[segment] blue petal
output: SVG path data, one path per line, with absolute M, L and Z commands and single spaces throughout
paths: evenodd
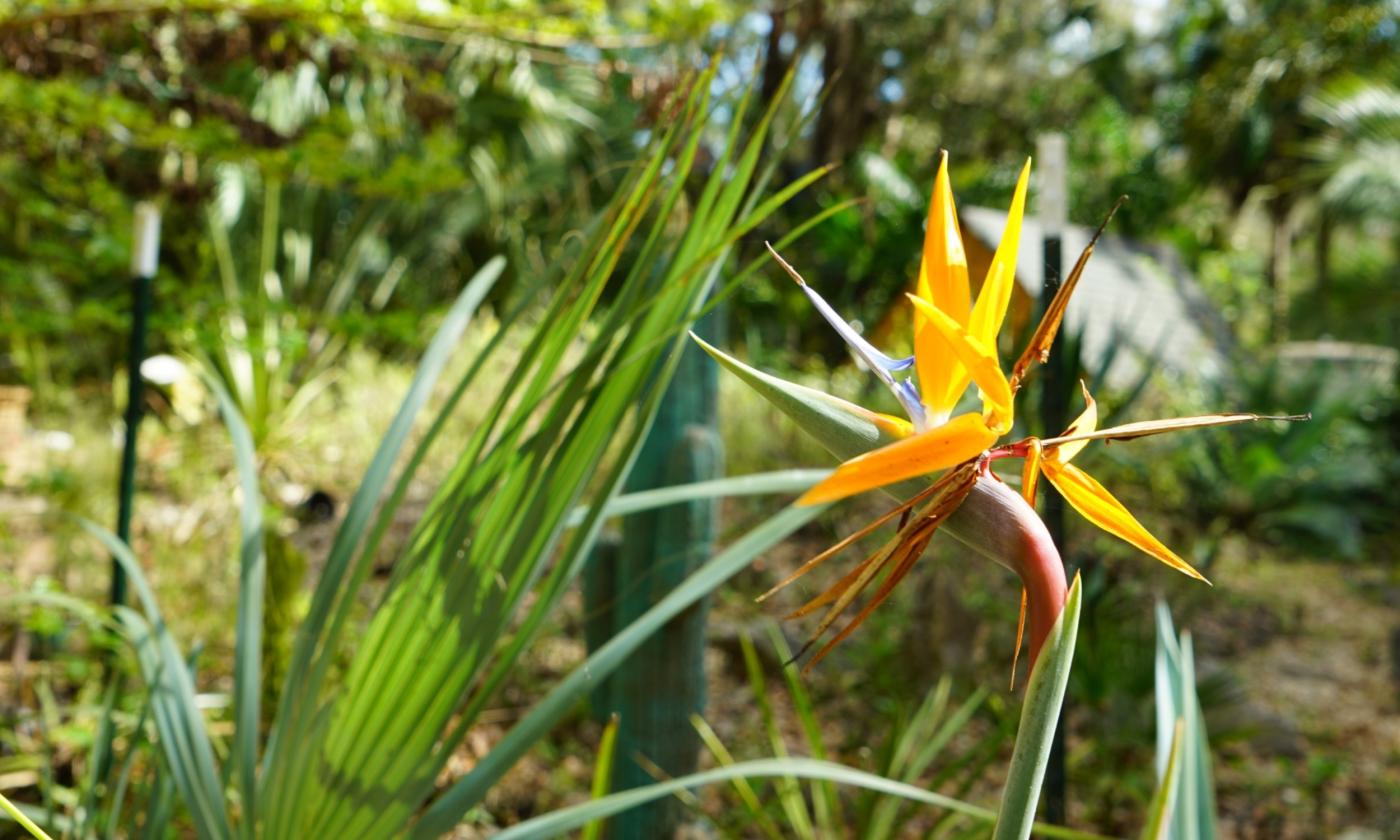
M 923 431 L 927 429 L 927 414 L 917 387 L 911 379 L 905 379 L 896 383 L 894 390 L 896 396 L 905 410 L 917 431 Z
M 917 431 L 927 430 L 928 418 L 916 385 L 909 378 L 897 382 L 890 372 L 908 369 L 916 362 L 914 356 L 896 359 L 884 354 L 868 342 L 817 293 L 801 277 L 769 244 L 768 250 L 779 264 L 799 286 L 819 312 L 885 385 L 889 387 L 904 408 Z
M 801 288 L 818 310 L 862 360 L 870 367 L 878 372 L 896 371 L 906 369 L 914 363 L 914 356 L 901 359 L 892 358 L 879 350 L 868 342 L 808 285 L 802 283 Z M 881 379 L 894 386 L 892 379 L 885 374 Z

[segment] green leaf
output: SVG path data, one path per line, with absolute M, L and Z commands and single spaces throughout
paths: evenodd
M 740 636 L 741 645 L 747 676 L 754 699 L 759 707 L 764 726 L 773 754 L 780 759 L 788 757 L 787 748 L 770 702 L 762 667 L 750 637 L 745 633 Z M 784 777 L 777 782 L 778 799 L 792 834 L 802 840 L 813 840 L 817 835 L 807 810 L 807 804 L 796 778 Z
M 1215 800 L 1208 739 L 1195 683 L 1193 647 L 1189 633 L 1176 634 L 1168 606 L 1160 601 L 1156 609 L 1157 639 L 1155 662 L 1155 701 L 1157 724 L 1157 774 L 1161 785 L 1168 774 L 1169 760 L 1178 720 L 1183 728 L 1179 776 L 1177 780 L 1167 837 L 1177 840 L 1213 840 L 1218 836 Z
M 613 769 L 619 721 L 615 713 L 607 723 L 601 736 L 591 793 L 592 799 L 597 800 L 606 796 L 612 787 Z M 601 840 L 604 823 L 600 819 L 585 824 L 579 840 Z
M 921 776 L 953 738 L 967 725 L 990 692 L 981 686 L 947 718 L 943 718 L 951 688 L 951 680 L 945 676 L 928 694 L 924 702 L 905 728 L 898 742 L 886 774 L 901 781 L 913 783 Z M 873 809 L 868 834 L 869 840 L 877 840 L 897 836 L 901 800 L 884 796 Z
M 738 795 L 748 817 L 752 824 L 756 825 L 770 840 L 783 840 L 783 836 L 775 823 L 765 810 L 757 793 L 746 777 L 738 776 L 731 780 L 732 785 Z M 703 742 L 720 767 L 729 767 L 735 765 L 736 761 L 718 736 L 705 720 L 697 714 L 692 714 L 691 721 Z
M 352 596 L 371 567 L 372 557 L 362 555 L 352 567 L 355 550 L 388 483 L 392 467 L 432 389 L 474 313 L 506 266 L 503 257 L 490 260 L 468 283 L 448 313 L 428 347 L 404 399 L 365 474 L 335 538 L 306 617 L 298 633 L 292 659 L 264 756 L 263 791 L 270 795 L 268 834 L 296 834 L 290 825 L 290 813 L 306 780 L 312 757 L 306 743 L 311 739 L 322 682 L 334 656 L 340 631 L 354 601 Z
M 793 469 L 722 478 L 618 495 L 604 506 L 603 517 L 624 516 L 665 506 L 699 500 L 740 496 L 797 493 L 804 491 L 827 475 L 829 471 Z M 566 523 L 569 527 L 576 527 L 584 521 L 589 511 L 587 506 L 579 506 L 571 511 Z
M 1028 680 L 1014 749 L 999 809 L 994 836 L 995 840 L 1024 840 L 1031 835 L 1037 805 L 1074 655 L 1081 602 L 1081 579 L 1076 575 L 1067 595 L 1065 607 L 1045 641 L 1039 658 Z
M 743 154 L 732 167 L 715 167 L 678 240 L 668 201 L 681 197 L 708 112 L 706 74 L 650 151 L 579 253 L 557 263 L 567 274 L 547 285 L 554 295 L 509 378 L 513 387 L 478 395 L 489 407 L 410 538 L 347 671 L 343 688 L 325 704 L 324 729 L 311 742 L 315 781 L 306 791 L 285 829 L 320 836 L 373 836 L 396 833 L 420 816 L 440 770 L 566 593 L 597 538 L 608 501 L 618 492 L 650 425 L 685 341 L 683 326 L 691 322 L 724 263 L 738 218 L 753 222 L 766 190 L 750 175 L 764 145 L 763 131 L 751 131 Z M 445 832 L 557 718 L 546 715 L 519 727 L 459 785 L 428 809 L 422 835 Z M 570 513 L 585 499 L 592 500 L 577 527 L 569 528 Z M 362 794 L 370 788 L 394 793 L 372 801 Z M 638 257 L 633 241 L 644 241 Z
M 840 460 L 845 460 L 895 441 L 895 437 L 882 430 L 872 419 L 869 410 L 821 391 L 794 383 L 757 370 L 732 357 L 692 334 L 692 339 L 714 359 L 794 420 L 800 428 Z
M 125 543 L 105 529 L 87 520 L 79 520 L 82 527 L 105 546 L 125 571 L 146 616 L 124 607 L 118 608 L 117 618 L 134 647 L 142 674 L 151 694 L 152 709 L 161 746 L 172 781 L 190 810 L 196 829 L 202 838 L 231 838 L 233 833 L 224 808 L 221 776 L 202 716 L 195 702 L 194 684 L 183 658 L 161 615 L 157 602 L 141 567 Z
M 551 812 L 510 827 L 495 835 L 495 840 L 545 840 L 575 829 L 592 820 L 603 819 L 644 803 L 688 789 L 739 778 L 788 777 L 830 781 L 901 797 L 920 803 L 949 810 L 983 822 L 991 822 L 995 816 L 990 810 L 884 777 L 834 763 L 802 758 L 770 758 L 738 763 L 614 794 L 605 798 Z M 1099 836 L 1064 828 L 1037 824 L 1034 828 L 1037 835 L 1065 840 L 1105 840 Z
M 233 757 L 238 774 L 238 787 L 245 814 L 257 814 L 257 748 L 260 729 L 261 667 L 263 617 L 267 569 L 263 533 L 262 506 L 255 449 L 252 437 L 233 399 L 218 379 L 206 374 L 205 381 L 216 396 L 232 442 L 242 498 L 240 508 L 240 578 L 237 611 L 234 668 L 234 724 Z M 252 837 L 254 820 L 244 819 L 241 826 L 243 836 Z
M 793 663 L 793 653 L 776 622 L 768 622 L 767 629 L 769 638 L 784 665 L 782 671 L 787 688 L 806 740 L 809 756 L 819 760 L 826 760 L 828 756 L 815 708 L 801 678 L 800 671 Z M 813 783 L 812 793 L 816 822 L 828 833 L 837 833 L 835 827 L 846 824 L 838 792 L 834 785 Z
M 1165 773 L 1160 781 L 1149 808 L 1148 817 L 1141 835 L 1141 840 L 1166 840 L 1170 836 L 1171 820 L 1180 775 L 1181 765 L 1180 757 L 1185 727 L 1183 719 L 1178 719 L 1175 726 L 1170 749 L 1165 767 Z

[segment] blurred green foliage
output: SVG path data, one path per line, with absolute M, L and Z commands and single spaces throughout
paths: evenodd
M 631 4 L 619 10 L 584 2 L 554 5 L 542 16 L 518 4 L 473 4 L 424 15 L 415 4 L 225 3 L 124 5 L 91 10 L 78 3 L 10 4 L 0 37 L 0 302 L 9 370 L 0 375 L 40 387 L 105 374 L 124 320 L 130 208 L 137 198 L 158 198 L 166 210 L 158 298 L 168 327 L 175 314 L 209 300 L 214 275 L 202 222 L 206 203 L 230 204 L 228 167 L 332 196 L 329 224 L 348 224 L 334 212 L 376 211 L 385 250 L 398 256 L 429 252 L 435 261 L 404 281 L 401 307 L 414 312 L 437 307 L 485 255 L 504 252 L 539 264 L 543 243 L 586 216 L 610 186 L 613 165 L 633 155 L 632 130 L 640 97 L 631 97 L 625 59 L 602 56 L 599 45 L 631 49 L 629 32 L 642 25 L 649 33 L 640 43 L 664 42 L 680 51 L 724 9 L 721 4 Z M 46 349 L 77 335 L 61 355 Z M 659 98 L 668 88 L 662 79 L 651 87 Z
M 1392 90 L 1400 78 L 1397 14 L 1386 2 L 1193 0 L 1172 4 L 1030 3 L 1008 16 L 994 3 L 794 4 L 766 14 L 754 28 L 769 71 L 799 61 L 827 96 L 807 149 L 812 158 L 848 164 L 812 201 L 826 206 L 853 195 L 870 201 L 828 229 L 823 242 L 799 257 L 799 267 L 838 310 L 869 325 L 877 323 L 916 271 L 922 219 L 938 149 L 949 149 L 959 203 L 1004 207 L 1019 167 L 1041 131 L 1063 131 L 1070 137 L 1070 220 L 1094 226 L 1120 194 L 1131 198 L 1114 219 L 1113 232 L 1174 244 L 1193 270 L 1224 257 L 1247 257 L 1248 268 L 1212 291 L 1255 301 L 1241 336 L 1250 346 L 1276 336 L 1312 337 L 1323 329 L 1348 340 L 1396 343 L 1395 325 L 1380 325 L 1362 300 L 1395 300 L 1379 264 L 1395 264 L 1397 191 L 1374 188 L 1375 176 L 1390 184 L 1398 123 L 1368 116 L 1366 144 L 1355 142 L 1353 112 L 1318 105 L 1337 100 L 1340 90 Z M 792 293 L 782 290 L 754 292 L 746 309 L 753 322 L 740 332 L 764 348 L 787 347 L 840 359 L 840 347 L 823 335 L 792 337 Z M 1372 162 L 1361 179 L 1371 200 L 1350 213 L 1338 212 L 1336 171 L 1356 172 L 1358 154 Z M 1335 312 L 1311 305 L 1320 290 L 1333 301 Z M 1309 265 L 1298 258 L 1321 252 Z
M 719 0 L 693 3 L 375 3 L 298 2 L 134 4 L 88 10 L 78 3 L 7 3 L 0 29 L 0 321 L 6 326 L 0 376 L 41 388 L 102 373 L 122 323 L 130 204 L 157 195 L 168 207 L 162 292 L 171 312 L 211 297 L 199 218 L 227 165 L 334 194 L 346 205 L 377 203 L 388 210 L 384 240 L 392 253 L 425 231 L 437 261 L 403 282 L 396 304 L 374 317 L 343 316 L 348 330 L 392 348 L 414 343 L 409 313 L 432 306 L 487 253 L 506 253 L 537 267 L 547 235 L 569 230 L 597 200 L 659 104 L 707 44 L 728 45 L 726 85 L 755 75 L 765 95 L 796 65 L 800 90 L 822 97 L 813 126 L 783 164 L 792 172 L 830 161 L 844 164 L 838 175 L 762 232 L 778 236 L 792 221 L 856 198 L 865 203 L 837 214 L 799 260 L 840 311 L 875 325 L 912 277 L 935 152 L 950 148 L 961 202 L 1001 206 L 1038 132 L 1060 129 L 1071 137 L 1071 218 L 1094 224 L 1118 195 L 1129 194 L 1114 231 L 1177 245 L 1191 267 L 1215 278 L 1222 302 L 1272 295 L 1276 304 L 1242 318 L 1246 341 L 1326 330 L 1339 338 L 1394 343 L 1394 328 L 1373 315 L 1374 294 L 1395 300 L 1383 278 L 1396 253 L 1396 190 L 1375 185 L 1395 172 L 1396 122 L 1343 107 L 1365 91 L 1392 91 L 1398 82 L 1396 14 L 1385 2 L 1227 3 L 1203 0 L 1157 6 L 1036 2 L 1008 16 L 990 2 L 794 3 L 757 11 Z M 746 283 L 731 319 L 754 353 L 843 358 L 828 336 L 792 329 L 802 299 L 783 283 Z M 50 345 L 72 334 L 69 352 L 53 354 Z M 1221 260 L 1238 262 L 1242 270 L 1221 274 Z

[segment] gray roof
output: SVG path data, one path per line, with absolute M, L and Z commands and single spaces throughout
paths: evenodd
M 1153 248 L 1118 237 L 1105 235 L 1099 242 L 1067 310 L 1064 330 L 1082 335 L 1082 360 L 1087 370 L 1095 371 L 1118 344 L 1106 374 L 1107 384 L 1117 387 L 1131 386 L 1142 375 L 1145 365 L 1173 377 L 1217 379 L 1225 373 L 1231 339 L 1229 329 L 1219 312 L 1209 302 L 1175 253 L 1165 248 Z M 1027 293 L 1038 300 L 1044 281 L 1042 230 L 1039 220 L 1028 215 L 1023 221 L 1017 273 L 1018 285 Z M 980 207 L 964 207 L 959 213 L 962 231 L 994 249 L 1006 224 L 1006 212 Z M 1064 229 L 1062 239 L 1063 270 L 1066 275 L 1092 236 L 1092 229 L 1071 224 Z

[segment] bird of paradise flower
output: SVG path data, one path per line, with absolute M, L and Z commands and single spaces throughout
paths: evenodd
M 1187 576 L 1205 581 L 1204 576 L 1154 536 L 1096 479 L 1070 462 L 1089 442 L 1123 440 L 1174 431 L 1268 420 L 1301 420 L 1308 416 L 1272 416 L 1249 413 L 1227 413 L 1144 421 L 1099 430 L 1096 403 L 1083 385 L 1086 408 L 1062 435 L 1046 439 L 1030 438 L 996 445 L 1013 428 L 1015 396 L 1034 365 L 1047 359 L 1070 300 L 1104 227 L 1100 226 L 1060 288 L 1008 377 L 1001 369 L 996 342 L 1010 303 L 1031 164 L 1028 159 L 1017 181 L 1004 233 L 975 302 L 971 294 L 967 261 L 957 221 L 945 151 L 935 179 L 915 294 L 906 295 L 914 309 L 914 355 L 892 358 L 866 341 L 770 246 L 769 251 L 827 321 L 896 397 L 908 419 L 863 409 L 829 395 L 821 396 L 847 413 L 867 419 L 896 441 L 849 459 L 798 499 L 798 504 L 827 503 L 935 473 L 945 473 L 929 487 L 810 560 L 758 599 L 765 600 L 826 560 L 898 517 L 897 534 L 827 589 L 788 616 L 793 619 L 826 609 L 803 653 L 822 636 L 883 571 L 886 575 L 872 598 L 803 668 L 811 668 L 862 624 L 912 568 L 940 527 L 980 488 L 1002 497 L 992 507 L 1011 520 L 1033 515 L 1038 478 L 1043 475 L 1081 516 Z M 1024 581 L 1015 647 L 1019 653 L 1029 607 L 1032 616 L 1030 666 L 1063 607 L 1067 584 L 1054 546 L 1047 546 L 1036 570 L 1018 569 Z M 1005 458 L 1024 458 L 1019 508 L 1009 504 L 990 463 Z M 975 383 L 981 395 L 981 410 L 951 415 L 967 389 Z M 733 368 L 734 361 L 701 342 L 718 360 Z M 1046 542 L 1041 526 L 1031 540 Z

